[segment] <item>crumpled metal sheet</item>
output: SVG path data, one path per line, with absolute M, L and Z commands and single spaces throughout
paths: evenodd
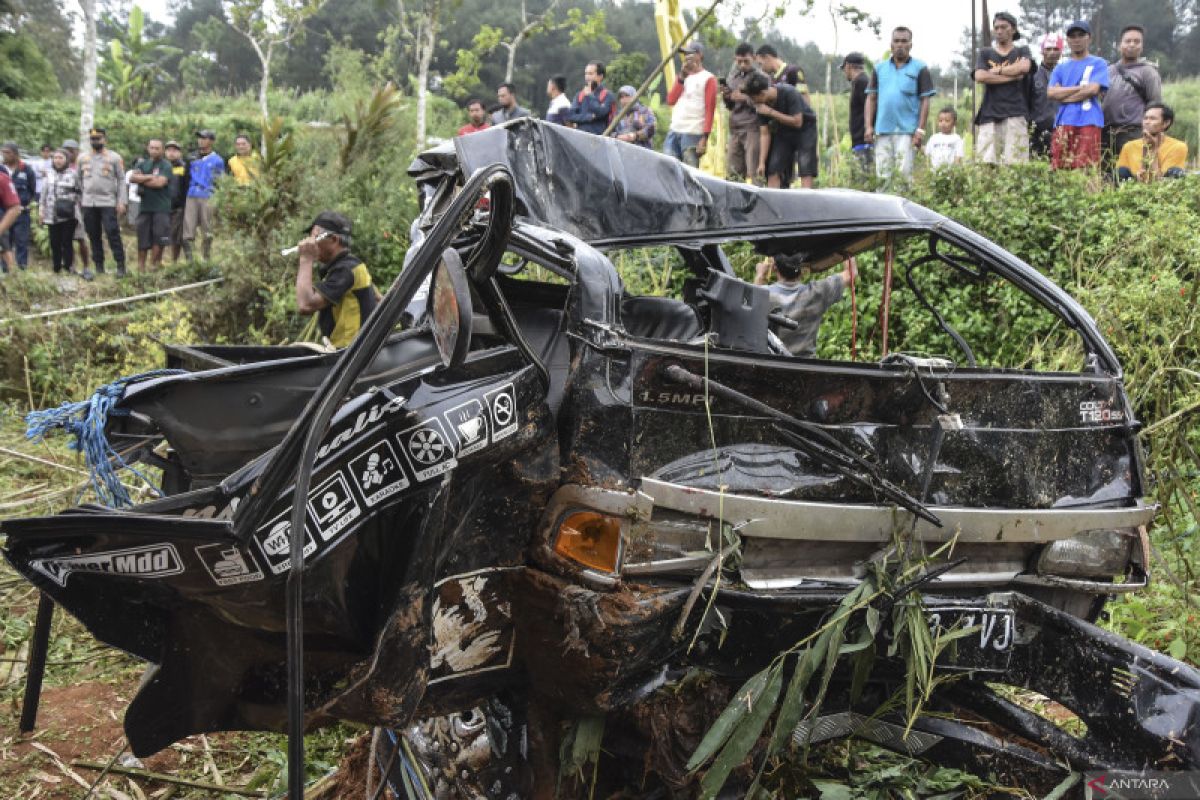
M 869 222 L 883 226 L 934 224 L 944 217 L 898 197 L 845 190 L 771 190 L 730 182 L 705 174 L 645 148 L 535 120 L 522 119 L 453 140 L 454 155 L 447 144 L 420 155 L 409 168 L 409 174 L 419 181 L 439 180 L 456 169 L 467 177 L 479 168 L 499 162 L 508 166 L 515 178 L 520 218 L 567 232 L 595 246 L 638 241 L 729 241 L 794 226 L 800 220 L 817 227 Z

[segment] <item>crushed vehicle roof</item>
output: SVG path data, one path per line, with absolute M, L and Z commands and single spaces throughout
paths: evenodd
M 772 230 L 795 232 L 796 220 L 804 220 L 815 229 L 868 224 L 884 227 L 933 227 L 947 218 L 900 197 L 839 189 L 808 191 L 765 189 L 713 177 L 648 149 L 537 120 L 520 119 L 454 140 L 421 154 L 409 167 L 409 173 L 420 183 L 434 182 L 459 171 L 465 179 L 480 168 L 497 163 L 507 166 L 514 178 L 520 219 L 565 231 L 597 247 L 692 241 L 699 243 L 769 235 Z M 572 169 L 560 169 L 567 162 Z

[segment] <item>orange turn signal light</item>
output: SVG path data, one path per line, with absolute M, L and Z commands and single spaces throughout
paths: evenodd
M 616 573 L 618 566 L 621 537 L 621 519 L 589 511 L 579 511 L 568 514 L 560 524 L 554 547 L 555 552 L 588 568 L 606 573 Z

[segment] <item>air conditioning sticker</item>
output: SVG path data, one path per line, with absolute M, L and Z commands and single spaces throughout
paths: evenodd
M 119 576 L 133 576 L 141 578 L 156 578 L 184 573 L 184 568 L 178 553 L 172 544 L 158 544 L 113 551 L 74 556 L 30 560 L 31 567 L 64 588 L 71 574 L 78 572 Z
M 434 418 L 400 433 L 397 438 L 401 448 L 417 480 L 424 481 L 445 473 L 458 466 L 453 444 L 448 438 L 439 419 Z
M 516 399 L 514 386 L 510 383 L 498 389 L 485 393 L 485 401 L 488 407 L 492 424 L 492 443 L 497 442 L 514 433 L 518 428 Z
M 352 494 L 346 477 L 339 471 L 321 484 L 309 494 L 308 508 L 316 521 L 319 534 L 327 542 L 361 516 L 362 510 L 357 500 Z
M 250 555 L 241 551 L 235 544 L 214 544 L 195 547 L 196 555 L 209 573 L 216 585 L 223 587 L 259 581 L 264 578 L 264 574 Z
M 261 528 L 254 538 L 266 562 L 274 574 L 280 574 L 290 569 L 290 539 L 291 527 L 290 518 L 293 510 L 290 507 Z M 317 544 L 306 525 L 303 554 L 306 558 L 316 551 Z
M 459 441 L 458 458 L 470 455 L 487 447 L 489 440 L 489 416 L 480 400 L 473 399 L 444 413 L 446 419 L 450 427 L 455 433 Z
M 350 473 L 360 490 L 361 494 L 368 506 L 375 506 L 387 498 L 408 488 L 410 483 L 391 444 L 387 441 L 380 441 L 368 449 L 365 453 L 350 461 Z

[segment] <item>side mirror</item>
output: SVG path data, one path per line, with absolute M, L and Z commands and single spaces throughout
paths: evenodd
M 448 367 L 455 367 L 463 362 L 467 354 L 471 340 L 473 312 L 470 292 L 461 258 L 455 249 L 446 249 L 433 273 L 428 302 L 428 314 L 434 339 L 444 365 Z

